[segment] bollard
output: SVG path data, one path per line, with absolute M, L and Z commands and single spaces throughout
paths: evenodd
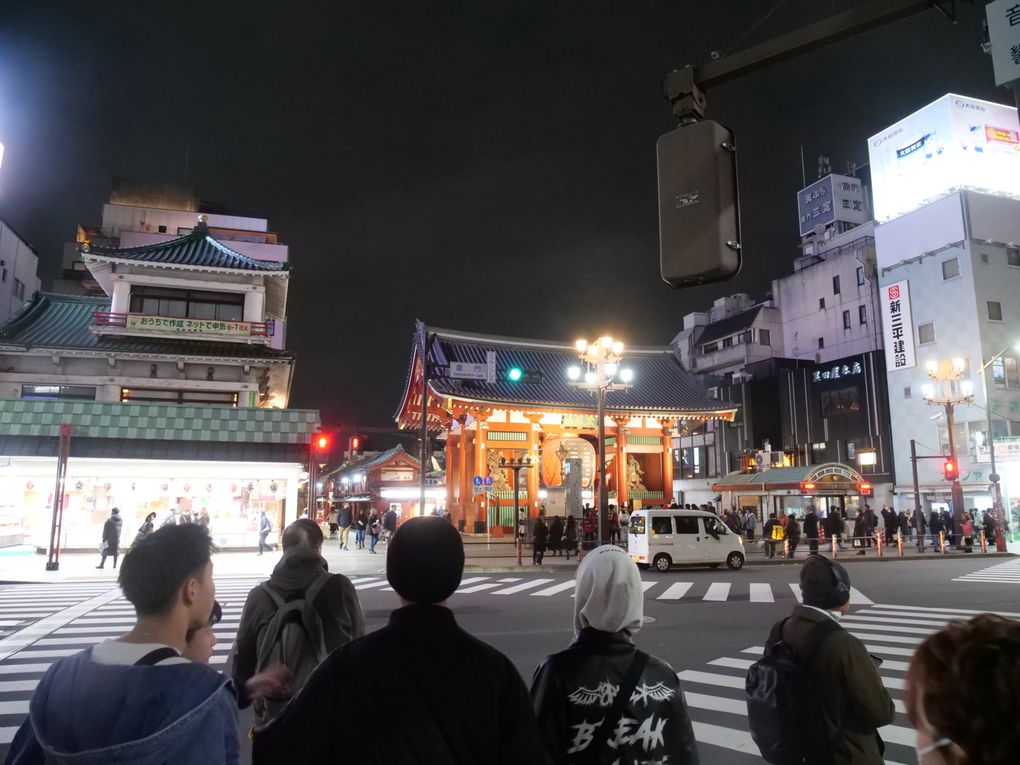
M 831 553 L 833 559 L 837 558 L 838 544 L 838 535 L 833 533 L 831 540 Z
M 985 531 L 982 529 L 980 532 L 980 546 L 982 555 L 987 553 L 987 547 Z
M 875 537 L 877 548 L 878 556 L 883 558 L 883 550 L 884 546 L 882 536 L 881 534 L 876 532 Z
M 898 556 L 903 557 L 904 553 L 902 533 L 902 530 L 897 530 L 897 542 Z
M 939 532 L 939 537 L 940 553 L 945 556 L 946 553 L 946 539 L 944 530 Z

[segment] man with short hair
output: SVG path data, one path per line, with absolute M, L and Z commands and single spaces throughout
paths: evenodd
M 351 505 L 344 503 L 340 508 L 338 516 L 339 534 L 339 546 L 341 550 L 348 550 L 349 535 L 351 527 L 353 524 L 353 515 Z
M 387 578 L 403 604 L 391 614 L 388 625 L 331 653 L 312 675 L 303 690 L 275 720 L 254 734 L 253 763 L 380 763 L 399 765 L 423 763 L 512 765 L 539 762 L 542 750 L 527 688 L 513 664 L 499 651 L 469 635 L 458 625 L 446 602 L 460 584 L 464 563 L 464 548 L 460 535 L 447 521 L 426 515 L 407 520 L 392 538 L 387 555 Z M 401 724 L 383 725 L 383 735 L 359 729 L 353 736 L 337 735 L 336 721 L 348 718 L 351 709 L 384 710 L 399 705 Z
M 282 535 L 283 556 L 274 569 L 269 580 L 252 589 L 247 597 L 240 620 L 232 658 L 232 674 L 241 707 L 246 707 L 252 700 L 245 691 L 247 681 L 262 669 L 258 667 L 259 641 L 278 609 L 273 597 L 274 593 L 286 603 L 306 596 L 315 585 L 311 604 L 321 621 L 324 647 L 327 653 L 364 634 L 363 614 L 353 583 L 343 574 L 329 574 L 326 562 L 321 555 L 324 538 L 320 527 L 308 518 L 301 518 L 288 525 Z
M 29 714 L 10 746 L 7 762 L 18 765 L 52 762 L 129 763 L 172 762 L 176 765 L 201 765 L 239 762 L 237 704 L 230 680 L 209 667 L 183 658 L 189 628 L 206 626 L 213 611 L 215 591 L 211 553 L 215 550 L 207 531 L 198 524 L 165 527 L 136 542 L 122 561 L 119 582 L 125 598 L 135 607 L 136 625 L 124 636 L 107 640 L 54 664 L 42 678 L 30 702 Z

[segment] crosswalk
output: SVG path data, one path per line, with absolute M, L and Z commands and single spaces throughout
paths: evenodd
M 771 583 L 738 581 L 708 582 L 676 581 L 669 578 L 642 581 L 645 599 L 668 602 L 682 601 L 774 603 L 778 600 L 800 599 L 799 585 L 795 583 L 773 587 Z M 562 580 L 549 577 L 512 577 L 470 576 L 463 579 L 456 594 L 463 595 L 551 597 L 555 596 L 572 597 L 576 586 L 575 579 Z M 371 592 L 393 592 L 384 576 L 351 576 L 355 589 L 362 595 Z M 851 603 L 855 605 L 872 604 L 871 600 L 857 589 L 852 587 Z
M 884 660 L 880 670 L 882 682 L 893 698 L 896 714 L 895 722 L 879 731 L 886 744 L 886 764 L 894 765 L 914 762 L 914 732 L 906 718 L 903 694 L 906 673 L 910 659 L 918 643 L 953 619 L 967 619 L 981 612 L 962 609 L 874 604 L 861 610 L 855 610 L 841 619 L 840 624 L 863 641 L 871 654 Z M 734 765 L 746 765 L 763 762 L 749 732 L 744 691 L 746 670 L 762 655 L 764 645 L 754 645 L 740 651 L 709 661 L 706 666 L 679 670 L 699 747 L 726 750 L 725 761 Z M 1001 613 L 1005 617 L 1017 619 L 1020 613 Z M 766 632 L 771 625 L 763 625 Z
M 956 578 L 951 581 L 965 582 L 1020 584 L 1020 559 L 996 564 Z

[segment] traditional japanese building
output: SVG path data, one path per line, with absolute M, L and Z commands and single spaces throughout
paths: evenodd
M 426 396 L 428 430 L 446 443 L 446 508 L 463 528 L 480 532 L 492 526 L 513 526 L 513 472 L 500 465 L 501 459 L 531 457 L 533 468 L 521 470 L 518 489 L 521 504 L 534 517 L 545 504 L 548 515 L 577 512 L 581 500 L 595 502 L 598 424 L 594 397 L 568 383 L 567 369 L 579 363 L 574 343 L 515 338 L 431 328 L 419 322 L 416 327 L 407 382 L 395 419 L 401 428 L 421 428 L 422 395 Z M 634 371 L 633 386 L 608 394 L 606 409 L 606 484 L 611 502 L 654 507 L 673 500 L 672 436 L 680 429 L 714 419 L 733 420 L 735 406 L 711 399 L 704 388 L 684 369 L 675 350 L 669 347 L 627 348 L 621 365 Z M 494 364 L 492 379 L 457 379 L 451 375 L 451 362 L 467 362 L 484 366 Z M 422 366 L 427 357 L 430 371 L 427 390 L 423 390 Z M 511 369 L 525 370 L 517 381 L 506 373 Z
M 351 460 L 323 476 L 332 483 L 328 490 L 335 504 L 348 504 L 356 511 L 363 509 L 370 511 L 374 508 L 380 515 L 393 508 L 401 517 L 422 514 L 419 509 L 420 496 L 419 475 L 421 462 L 398 445 L 386 451 Z M 426 514 L 443 505 L 446 495 L 442 486 L 430 482 L 426 489 Z

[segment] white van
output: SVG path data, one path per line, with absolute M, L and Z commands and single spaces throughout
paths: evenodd
M 639 566 L 653 566 L 662 572 L 677 564 L 701 564 L 715 568 L 724 563 L 732 570 L 741 570 L 745 561 L 742 538 L 733 532 L 713 513 L 702 511 L 670 509 L 638 509 L 631 515 L 628 536 L 628 552 Z

